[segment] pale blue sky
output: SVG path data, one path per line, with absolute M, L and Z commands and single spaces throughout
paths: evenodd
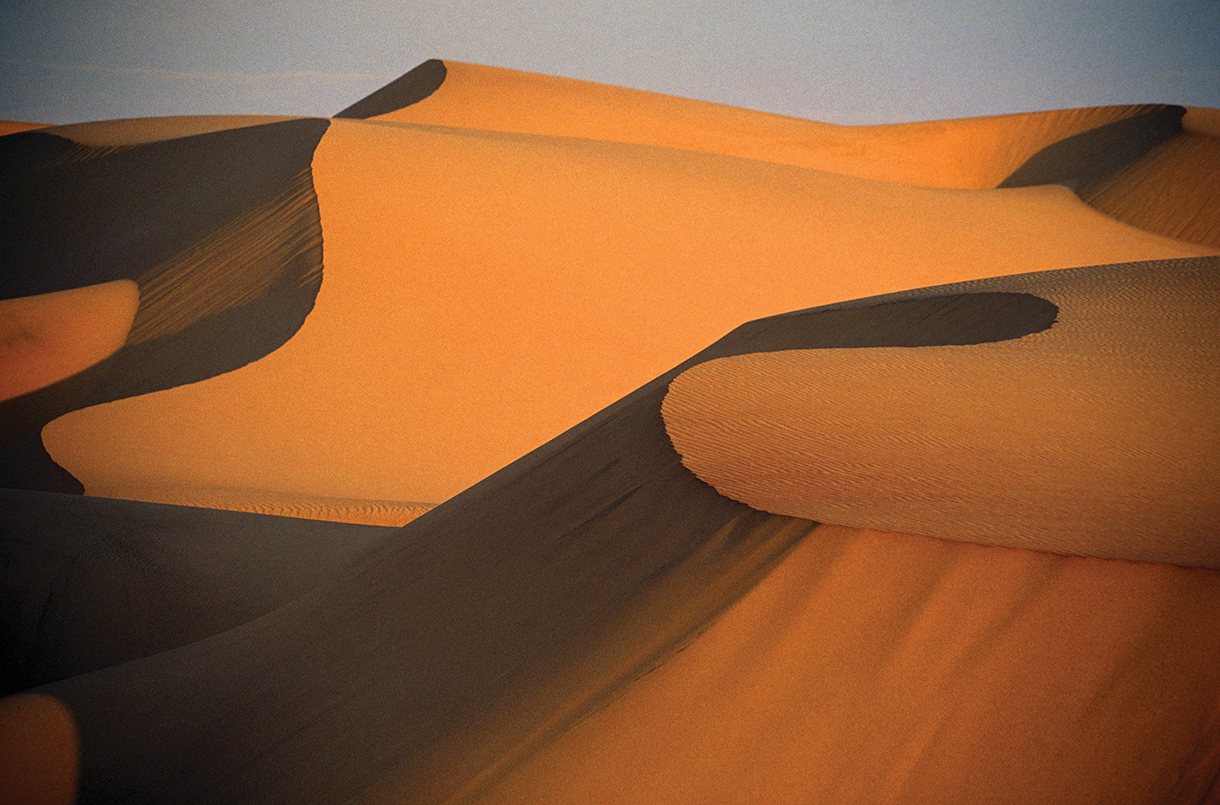
M 530 2 L 319 0 L 6 0 L 0 7 L 0 118 L 54 123 L 167 114 L 221 113 L 332 114 L 428 58 L 448 58 L 592 80 L 839 123 L 896 122 L 1117 103 L 1164 102 L 1220 107 L 1220 3 L 1215 0 L 1074 0 L 1014 3 L 1005 0 L 817 3 L 779 0 L 764 3 L 549 0 Z

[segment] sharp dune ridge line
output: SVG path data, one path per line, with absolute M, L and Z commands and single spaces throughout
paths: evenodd
M 1210 802 L 1220 770 L 1220 576 L 1218 451 L 1216 110 L 1140 105 L 850 128 L 531 73 L 433 59 L 327 120 L 260 116 L 157 118 L 19 130 L 1 139 L 0 252 L 0 372 L 11 368 L 0 460 L 0 684 L 18 696 L 0 701 L 0 739 L 24 748 L 0 769 L 0 800 L 32 787 L 49 802 L 216 803 L 683 803 Z
M 969 284 L 972 289 L 1037 293 L 1060 308 L 1054 327 L 1021 338 L 981 345 L 787 351 L 727 358 L 695 366 L 673 381 L 663 407 L 668 431 L 686 466 L 725 495 L 766 511 L 816 520 L 976 542 L 1096 556 L 1220 567 L 1220 340 L 1210 325 L 1220 293 L 1220 273 L 1215 259 L 1166 268 L 1146 265 L 1092 275 L 1072 271 Z
M 863 126 L 834 125 L 577 80 L 445 60 L 445 79 L 425 97 L 409 96 L 410 104 L 369 119 L 418 123 L 484 130 L 556 135 L 652 145 L 751 158 L 905 184 L 952 188 L 993 188 L 1042 147 L 1062 139 L 1151 109 L 1147 106 L 1117 106 L 921 123 Z

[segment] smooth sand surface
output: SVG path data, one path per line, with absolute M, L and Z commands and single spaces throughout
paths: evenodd
M 115 280 L 110 282 L 34 296 L 0 300 L 0 400 L 6 400 L 49 385 L 88 368 L 116 352 L 125 343 L 139 304 L 139 289 L 135 281 Z
M 992 188 L 1044 146 L 1108 123 L 1136 115 L 1152 107 L 1122 106 L 1030 113 L 958 120 L 870 126 L 846 126 L 827 124 L 672 96 L 528 72 L 445 60 L 447 75 L 435 92 L 401 109 L 375 116 L 371 120 L 609 140 L 732 155 L 904 184 L 951 188 Z
M 800 350 L 729 357 L 695 366 L 673 382 L 663 407 L 668 431 L 686 466 L 723 494 L 763 510 L 826 522 L 1040 550 L 1220 568 L 1220 355 L 1220 338 L 1212 325 L 1220 302 L 1220 264 L 1213 260 L 1128 266 L 1101 272 L 1075 270 L 970 283 L 937 291 L 1033 293 L 1059 307 L 1054 327 L 1012 340 L 973 345 Z
M 692 645 L 474 798 L 478 803 L 792 803 L 1179 803 L 1211 801 L 1218 760 L 1220 678 L 1213 672 L 1220 660 L 1214 625 L 1220 614 L 1220 576 L 1211 571 L 954 543 L 900 534 L 822 526 Z
M 26 122 L 14 121 L 0 120 L 0 136 L 25 131 L 47 127 L 46 124 Z
M 51 697 L 38 694 L 27 694 L 0 699 L 0 801 L 17 805 L 72 805 L 76 800 L 79 747 L 72 716 L 63 703 Z
M 43 439 L 52 457 L 96 495 L 128 497 L 147 487 L 269 489 L 297 495 L 440 503 L 638 386 L 746 319 L 917 286 L 1035 270 L 1209 253 L 1207 249 L 1155 236 L 1117 223 L 1091 210 L 1062 186 L 985 191 L 928 190 L 731 157 L 604 142 L 390 127 L 336 119 L 321 140 L 312 168 L 324 239 L 324 278 L 313 310 L 287 345 L 240 369 L 205 381 L 67 414 L 44 429 Z
M 123 119 L 63 125 L 50 128 L 49 132 L 86 146 L 101 147 L 115 147 L 139 145 L 164 140 L 296 119 L 288 116 L 253 115 L 187 115 L 144 118 Z

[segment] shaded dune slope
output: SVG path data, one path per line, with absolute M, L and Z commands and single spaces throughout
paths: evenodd
M 50 386 L 3 402 L 3 443 L 11 446 L 3 460 L 9 485 L 36 487 L 54 471 L 16 456 L 38 456 L 37 430 L 59 415 L 75 409 L 183 384 L 231 371 L 276 349 L 295 333 L 311 309 L 321 281 L 321 228 L 309 169 L 313 151 L 329 123 L 302 119 L 128 146 L 84 146 L 43 130 L 0 138 L 0 156 L 10 168 L 0 186 L 0 238 L 7 244 L 0 266 L 0 297 L 26 297 L 122 280 L 135 281 L 141 299 L 122 348 L 112 356 Z M 71 491 L 67 480 L 49 485 L 52 491 Z
M 925 586 L 949 575 L 978 551 L 1003 551 L 997 572 L 1028 602 L 1047 595 L 1046 574 L 1090 581 L 1068 586 L 1093 604 L 1060 616 L 1073 634 L 1099 603 L 1097 586 L 1113 576 L 1104 560 L 1060 556 L 1032 576 L 1021 569 L 1038 553 L 822 527 L 811 521 L 759 512 L 722 496 L 685 470 L 666 433 L 660 407 L 669 382 L 693 366 L 736 355 L 780 350 L 984 344 L 1046 330 L 1055 306 L 997 282 L 996 288 L 934 289 L 753 321 L 599 414 L 417 520 L 371 549 L 348 575 L 250 623 L 199 643 L 45 687 L 72 707 L 82 739 L 82 802 L 440 802 L 513 800 L 525 785 L 525 801 L 539 801 L 569 778 L 549 776 L 549 757 L 608 719 L 602 749 L 630 753 L 617 738 L 616 713 L 672 665 L 697 654 L 717 628 L 796 555 L 814 564 L 799 575 L 800 597 L 834 590 L 834 578 L 861 568 L 860 551 L 878 538 L 932 573 L 894 581 L 882 601 L 907 599 L 898 638 L 877 644 L 857 677 L 856 710 L 890 687 L 880 668 L 913 663 L 950 692 L 931 712 L 958 717 L 970 715 L 969 697 L 1050 648 L 1103 659 L 1088 685 L 1072 687 L 1064 712 L 1038 710 L 1049 721 L 1017 747 L 1027 757 L 1069 724 L 1086 725 L 1114 761 L 1093 771 L 1093 751 L 1071 750 L 1052 778 L 1038 781 L 1039 796 L 1084 788 L 1108 775 L 1147 802 L 1215 772 L 1217 682 L 1206 669 L 1220 650 L 1211 622 L 1220 605 L 1218 573 L 1136 562 L 1139 594 L 1119 622 L 1140 626 L 1135 635 L 1102 629 L 1084 649 L 1018 630 L 1028 603 L 1005 615 L 1007 648 L 994 649 L 987 629 L 965 631 L 963 638 L 999 666 L 983 678 L 917 650 L 913 656 L 884 649 L 909 645 L 935 623 L 958 623 L 963 608 L 921 610 Z M 1177 693 L 1151 720 L 1118 701 L 1078 712 L 1116 682 L 1159 690 L 1172 674 Z M 864 752 L 844 754 L 821 740 L 798 744 L 812 752 L 833 751 L 839 772 L 881 797 L 888 775 Z M 1047 700 L 1044 686 L 1064 683 L 1064 666 L 1043 680 L 1020 687 L 1011 706 Z M 796 630 L 781 639 L 785 646 L 843 646 L 842 637 Z M 698 673 L 734 675 L 741 662 L 713 651 Z M 738 789 L 705 768 L 701 780 L 722 792 L 701 801 L 731 801 Z M 811 666 L 782 686 L 782 698 L 822 673 Z M 727 725 L 751 710 L 733 699 L 716 717 Z M 976 751 L 970 762 L 984 774 L 998 759 Z M 874 735 L 866 747 L 883 747 L 906 727 L 900 717 L 890 738 Z M 616 786 L 589 801 L 632 801 Z M 1153 760 L 1145 753 L 1150 730 L 1165 747 Z M 764 729 L 752 738 L 769 747 L 782 736 Z M 984 735 L 1010 726 L 984 719 Z M 710 753 L 710 768 L 733 745 Z M 1104 664 L 1127 656 L 1125 671 Z M 743 612 L 752 632 L 765 626 Z M 657 766 L 682 760 L 678 751 Z
M 0 607 L 4 613 L 0 643 L 1 686 L 8 693 L 152 654 L 222 632 L 285 604 L 342 572 L 356 557 L 395 529 L 154 504 L 48 493 L 0 490 Z
M 432 59 L 422 63 L 397 79 L 334 115 L 335 118 L 365 119 L 388 114 L 401 110 L 428 97 L 440 87 L 445 80 L 447 73 L 445 63 L 437 59 Z
M 1220 249 L 1220 205 L 1215 202 L 1220 196 L 1220 131 L 1195 131 L 1188 129 L 1081 192 L 1082 198 L 1096 209 L 1122 222 L 1155 233 Z

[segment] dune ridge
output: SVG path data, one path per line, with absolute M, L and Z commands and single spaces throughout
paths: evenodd
M 1208 258 L 985 280 L 944 290 L 1036 293 L 1058 306 L 1054 327 L 1021 338 L 972 347 L 922 345 L 863 350 L 808 350 L 728 358 L 694 367 L 674 381 L 663 405 L 667 429 L 687 468 L 728 496 L 762 510 L 839 524 L 1081 555 L 1220 567 L 1220 546 L 1213 526 L 1220 518 L 1220 341 L 1212 327 L 1220 299 L 1220 258 Z
M 608 140 L 738 156 L 917 186 L 981 189 L 994 187 L 1042 148 L 1070 136 L 1151 111 L 1153 106 L 1105 107 L 919 123 L 866 126 L 840 126 L 648 92 L 514 70 L 444 60 L 445 79 L 432 93 L 410 105 L 368 118 L 374 120 Z
M 1214 206 L 1205 175 L 1220 112 L 1164 106 L 1125 106 L 880 127 L 838 127 L 565 79 L 433 60 L 329 120 L 202 117 L 88 124 L 0 137 L 0 298 L 18 306 L 103 283 L 142 294 L 118 352 L 1 406 L 0 493 L 0 693 L 0 733 L 47 771 L 38 791 L 60 801 L 176 803 L 623 803 L 1206 802 L 1220 776 L 1220 569 L 1216 569 L 1216 246 L 1157 233 L 1209 237 Z M 722 494 L 683 463 L 692 456 L 769 497 L 822 506 L 845 487 L 892 519 L 864 529 L 768 511 Z M 945 477 L 972 499 L 959 524 L 1051 522 L 1037 550 L 894 530 L 944 519 Z M 978 450 L 1033 446 L 997 481 Z M 693 434 L 694 449 L 675 450 L 674 411 Z M 68 306 L 64 330 L 91 322 L 88 305 Z M 1055 184 L 997 188 L 1021 172 Z M 1083 201 L 1069 186 L 1114 207 L 1120 220 Z M 727 438 L 742 422 L 772 434 Z M 411 499 L 440 502 L 418 517 Z M 45 311 L 29 321 L 58 331 Z
M 745 319 L 911 287 L 1064 266 L 1207 254 L 1208 249 L 1162 238 L 1107 220 L 1060 186 L 981 191 L 927 190 L 729 157 L 608 142 L 386 127 L 336 119 L 321 140 L 311 169 L 324 239 L 325 276 L 310 314 L 283 347 L 233 372 L 62 416 L 42 431 L 53 459 L 91 489 L 122 497 L 153 487 L 252 489 L 334 498 L 441 502 L 635 388 Z
M 594 417 L 421 517 L 363 554 L 347 573 L 261 618 L 203 641 L 41 688 L 71 706 L 81 738 L 83 796 L 189 801 L 550 801 L 646 801 L 658 791 L 674 792 L 677 801 L 730 802 L 740 797 L 742 781 L 769 801 L 846 794 L 841 801 L 873 801 L 901 790 L 976 793 L 990 780 L 1038 768 L 1032 783 L 1013 789 L 1015 801 L 1054 801 L 1098 789 L 1132 801 L 1154 802 L 1216 771 L 1203 748 L 1213 744 L 1220 681 L 1210 672 L 1220 651 L 1213 624 L 1220 602 L 1217 571 L 1053 554 L 830 526 L 757 511 L 720 495 L 685 469 L 667 434 L 660 406 L 672 381 L 691 368 L 735 355 L 851 344 L 874 347 L 918 337 L 970 343 L 1047 325 L 1046 306 L 1030 299 L 1007 321 L 933 295 L 910 294 L 879 320 L 865 304 L 844 304 L 750 322 Z M 748 726 L 749 742 L 724 734 L 733 723 Z M 840 741 L 858 739 L 866 751 L 844 752 Z M 951 727 L 934 735 L 911 729 L 920 724 Z M 880 757 L 909 759 L 878 771 Z M 1037 713 L 1014 727 L 1011 714 Z M 655 724 L 644 738 L 630 725 Z M 979 751 L 999 739 L 1004 752 Z
M 120 495 L 110 495 L 104 487 L 90 490 L 90 494 L 100 497 L 117 497 L 130 500 L 272 515 L 305 519 L 382 526 L 401 527 L 434 508 L 436 504 L 379 500 L 353 499 L 297 495 L 278 490 L 234 489 L 201 489 L 169 486 L 156 488 L 122 489 Z

